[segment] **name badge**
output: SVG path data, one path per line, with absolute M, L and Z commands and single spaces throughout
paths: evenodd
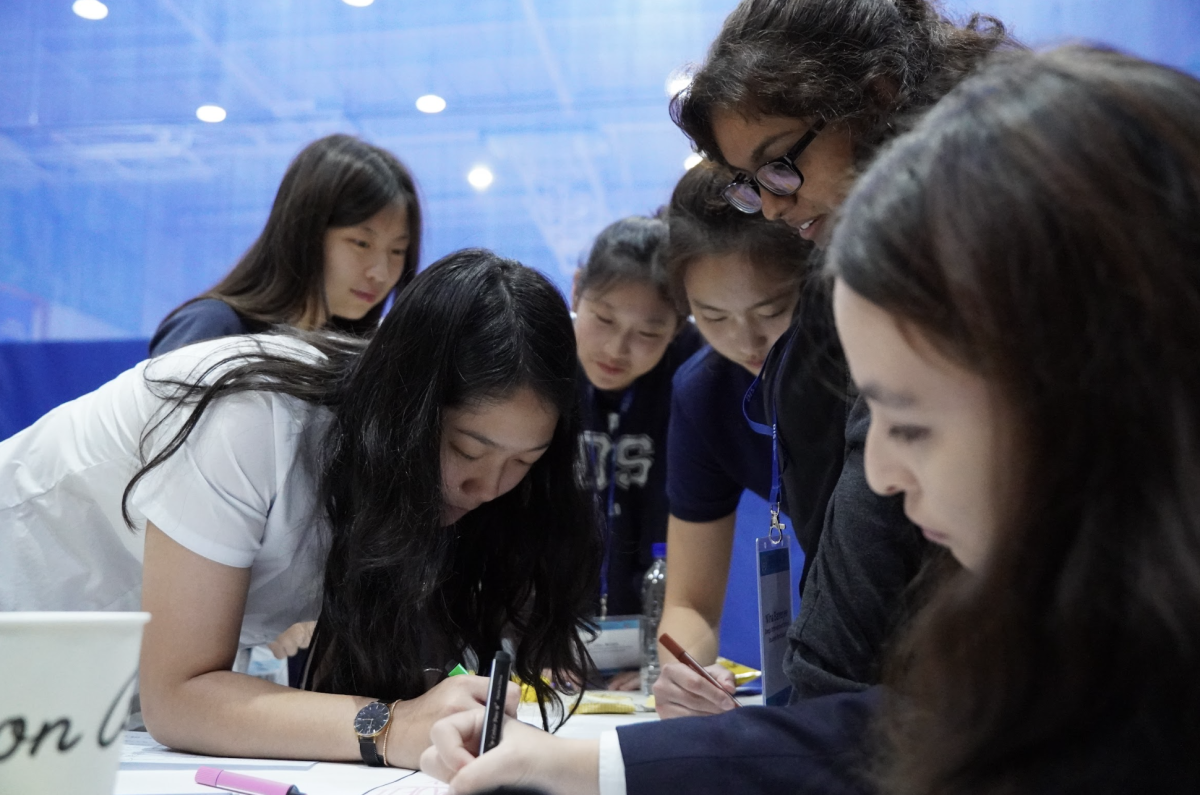
M 778 539 L 773 541 L 771 536 L 756 538 L 756 552 L 762 681 L 764 704 L 771 706 L 787 705 L 792 686 L 782 669 L 787 644 L 787 632 L 792 620 L 792 593 L 790 573 L 790 537 L 785 533 L 771 533 Z
M 641 666 L 640 616 L 626 615 L 594 619 L 600 629 L 595 639 L 587 643 L 587 648 L 598 670 L 603 674 L 611 673 L 622 670 L 636 669 Z

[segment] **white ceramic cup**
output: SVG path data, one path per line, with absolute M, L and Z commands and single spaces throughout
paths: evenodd
M 0 792 L 27 795 L 112 795 L 122 748 L 122 733 L 135 685 L 143 625 L 151 618 L 147 612 L 0 612 Z

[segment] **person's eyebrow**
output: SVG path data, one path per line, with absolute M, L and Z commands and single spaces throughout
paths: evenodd
M 860 394 L 868 400 L 883 406 L 893 408 L 910 408 L 918 403 L 917 398 L 908 392 L 889 390 L 874 382 L 869 382 L 858 389 Z
M 762 140 L 752 152 L 750 156 L 751 162 L 756 164 L 755 169 L 762 165 L 765 157 L 765 151 L 781 139 L 794 135 L 793 131 L 787 130 Z
M 496 449 L 503 449 L 501 445 L 482 434 L 462 428 L 455 428 L 457 432 L 470 437 L 484 445 Z M 552 441 L 547 441 L 546 443 L 520 452 L 524 453 L 535 452 L 548 449 Z
M 762 300 L 747 308 L 750 310 L 756 309 L 774 303 L 790 296 L 794 288 L 789 288 L 786 290 L 782 291 L 775 295 Z M 709 305 L 697 300 L 692 300 L 698 308 L 709 311 L 724 312 L 732 311 L 724 308 Z

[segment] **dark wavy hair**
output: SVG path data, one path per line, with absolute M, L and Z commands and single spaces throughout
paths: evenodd
M 675 308 L 664 262 L 664 254 L 668 237 L 668 226 L 661 217 L 629 216 L 607 226 L 596 238 L 586 260 L 580 267 L 575 287 L 576 300 L 589 291 L 603 292 L 620 283 L 646 283 L 653 287 L 663 301 Z
M 721 197 L 720 191 L 733 178 L 727 169 L 710 161 L 703 161 L 687 171 L 674 188 L 666 213 L 669 230 L 669 240 L 666 250 L 666 264 L 672 298 L 683 313 L 689 313 L 684 281 L 688 268 L 703 256 L 743 255 L 756 269 L 776 273 L 781 283 L 793 279 L 799 292 L 812 245 L 782 223 L 767 220 L 758 214 L 750 215 L 737 210 Z
M 398 299 L 369 344 L 337 334 L 290 332 L 315 346 L 324 357 L 302 361 L 261 351 L 222 360 L 194 382 L 156 385 L 192 410 L 176 435 L 140 471 L 126 489 L 126 499 L 144 474 L 177 451 L 212 401 L 247 390 L 283 393 L 329 409 L 333 419 L 319 447 L 319 494 L 329 530 L 322 610 L 311 652 L 316 690 L 391 699 L 416 697 L 428 688 L 425 669 L 443 670 L 446 662 L 471 647 L 485 666 L 505 637 L 515 642 L 514 672 L 536 689 L 545 719 L 547 701 L 562 706 L 541 676 L 547 670 L 559 681 L 583 681 L 589 659 L 579 633 L 585 628 L 599 576 L 600 541 L 589 499 L 574 477 L 574 453 L 580 425 L 575 385 L 576 353 L 571 318 L 561 293 L 539 273 L 482 249 L 454 252 L 422 272 Z M 501 401 L 528 387 L 560 413 L 551 444 L 516 488 L 470 512 L 451 527 L 442 527 L 441 437 L 443 411 Z
M 311 142 L 294 158 L 283 177 L 263 231 L 230 272 L 213 287 L 173 310 L 168 317 L 195 300 L 220 299 L 239 314 L 264 328 L 274 325 L 293 325 L 306 315 L 329 318 L 324 291 L 324 246 L 327 229 L 359 225 L 392 203 L 404 206 L 407 216 L 409 239 L 402 276 L 389 297 L 394 298 L 413 279 L 419 263 L 421 242 L 421 209 L 414 180 L 408 169 L 390 152 L 348 135 L 334 134 Z M 330 318 L 328 324 L 338 330 L 361 335 L 373 332 L 389 299 L 385 298 L 359 319 Z
M 696 149 L 711 159 L 723 162 L 713 131 L 713 118 L 722 111 L 749 117 L 768 116 L 819 120 L 849 125 L 857 157 L 862 161 L 895 132 L 897 117 L 930 107 L 978 63 L 980 59 L 1001 45 L 1011 43 L 1002 24 L 994 18 L 975 14 L 962 28 L 943 18 L 929 0 L 743 0 L 727 19 L 690 85 L 671 100 L 671 117 L 692 140 Z
M 924 335 L 948 356 L 988 378 L 1016 411 L 1024 471 L 1017 474 L 1023 499 L 1012 507 L 981 571 L 951 575 L 901 640 L 889 674 L 896 694 L 887 703 L 884 790 L 891 793 L 1130 792 L 1200 792 L 1200 382 L 1200 81 L 1184 73 L 1109 51 L 1071 47 L 1040 54 L 1007 57 L 962 84 L 872 166 L 847 201 L 829 252 L 830 270 L 855 291 Z

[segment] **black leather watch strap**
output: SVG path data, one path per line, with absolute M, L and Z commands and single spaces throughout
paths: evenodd
M 378 735 L 368 737 L 360 736 L 359 741 L 360 753 L 364 762 L 370 766 L 382 767 L 384 764 L 383 760 L 379 753 L 375 740 Z

